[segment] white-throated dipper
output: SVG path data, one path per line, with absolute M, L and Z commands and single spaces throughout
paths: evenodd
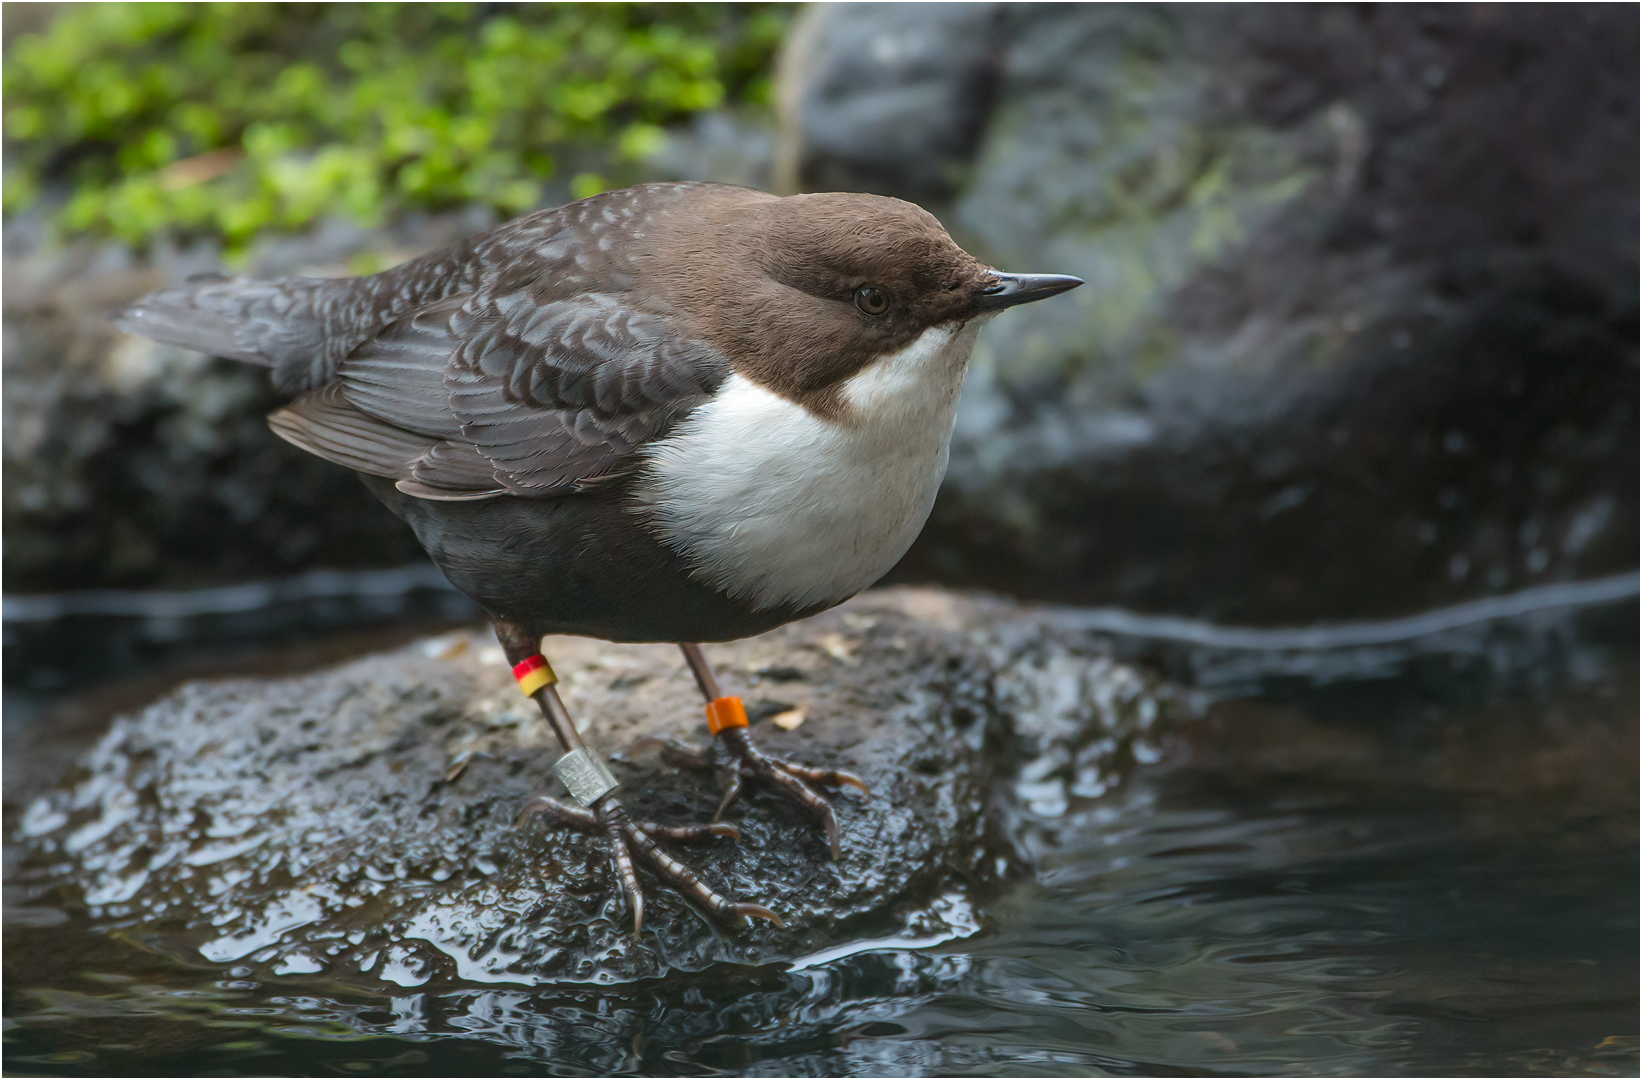
M 665 827 L 629 821 L 604 762 L 581 742 L 539 649 L 546 633 L 679 644 L 704 696 L 715 749 L 673 755 L 725 768 L 727 807 L 744 777 L 780 788 L 823 824 L 836 858 L 839 832 L 831 806 L 811 785 L 863 784 L 854 776 L 765 756 L 750 740 L 740 698 L 723 694 L 697 642 L 746 637 L 838 604 L 877 581 L 901 557 L 925 523 L 945 468 L 959 390 L 979 328 L 995 312 L 1079 286 L 1073 276 L 1001 274 L 962 251 L 930 213 L 904 201 L 862 194 L 775 195 L 717 184 L 660 182 L 539 211 L 374 276 L 266 281 L 208 275 L 140 300 L 117 318 L 119 327 L 158 341 L 267 366 L 294 400 L 269 418 L 274 431 L 297 446 L 353 470 L 411 529 L 452 584 L 485 608 L 523 691 L 538 703 L 566 752 L 554 767 L 578 806 L 539 796 L 526 809 L 607 838 L 638 930 L 644 906 L 631 856 L 723 918 L 777 917 L 762 906 L 722 898 L 654 842 L 734 833 L 726 826 Z

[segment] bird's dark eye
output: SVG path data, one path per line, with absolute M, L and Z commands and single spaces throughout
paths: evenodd
M 855 304 L 860 310 L 869 315 L 881 315 L 889 308 L 890 302 L 888 294 L 881 286 L 868 284 L 856 289 L 854 295 Z

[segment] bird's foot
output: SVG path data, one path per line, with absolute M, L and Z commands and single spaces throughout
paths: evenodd
M 739 839 L 739 830 L 728 824 L 665 826 L 649 822 L 633 822 L 614 795 L 607 795 L 587 810 L 547 796 L 537 796 L 526 803 L 515 826 L 538 814 L 547 816 L 553 823 L 604 839 L 611 849 L 619 882 L 634 917 L 634 934 L 641 932 L 644 912 L 644 899 L 635 868 L 635 856 L 663 881 L 698 902 L 719 918 L 740 926 L 749 917 L 763 918 L 783 927 L 783 920 L 762 905 L 732 901 L 709 888 L 689 867 L 668 855 L 655 841 L 659 839 L 685 843 L 717 838 Z
M 865 794 L 870 794 L 869 786 L 860 778 L 846 771 L 814 768 L 765 754 L 755 745 L 745 727 L 730 727 L 715 735 L 716 748 L 698 747 L 672 741 L 662 744 L 663 761 L 676 766 L 720 770 L 724 775 L 724 794 L 713 821 L 717 822 L 741 792 L 744 780 L 759 782 L 778 791 L 799 804 L 824 829 L 832 856 L 836 861 L 840 856 L 839 826 L 832 805 L 811 786 L 853 787 Z

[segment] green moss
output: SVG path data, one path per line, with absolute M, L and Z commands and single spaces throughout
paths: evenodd
M 218 236 L 237 249 L 264 228 L 300 229 L 324 214 L 341 213 L 368 225 L 408 208 L 436 209 L 475 200 L 510 216 L 540 201 L 546 182 L 574 162 L 572 189 L 579 196 L 638 178 L 640 164 L 660 143 L 662 126 L 718 105 L 769 106 L 769 67 L 791 10 L 784 4 L 141 4 L 109 3 L 71 7 L 41 33 L 21 35 L 9 49 L 3 75 L 6 163 L 3 210 L 10 215 L 38 205 L 54 190 L 69 193 L 53 219 L 60 231 L 102 234 L 139 244 L 159 232 Z

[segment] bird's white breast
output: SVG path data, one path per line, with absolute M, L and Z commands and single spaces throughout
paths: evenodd
M 638 510 L 702 580 L 761 610 L 787 604 L 803 607 L 841 602 L 880 579 L 906 551 L 926 521 L 945 469 L 958 395 L 981 320 L 933 327 L 908 347 L 874 362 L 843 384 L 844 417 L 827 420 L 737 374 L 649 451 L 646 468 L 636 489 Z

